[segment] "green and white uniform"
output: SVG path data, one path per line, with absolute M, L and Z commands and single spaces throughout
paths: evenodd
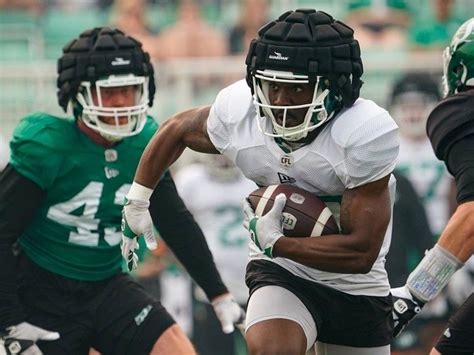
M 33 181 L 46 191 L 46 196 L 39 210 L 18 241 L 28 257 L 40 266 L 50 271 L 69 278 L 91 281 L 108 278 L 121 269 L 121 254 L 119 248 L 121 237 L 120 227 L 122 203 L 125 195 L 129 190 L 135 171 L 144 148 L 156 130 L 158 126 L 150 116 L 141 134 L 124 139 L 112 148 L 105 148 L 94 143 L 78 129 L 73 119 L 64 119 L 41 113 L 33 113 L 23 119 L 14 131 L 11 147 L 11 158 L 10 163 L 18 173 Z

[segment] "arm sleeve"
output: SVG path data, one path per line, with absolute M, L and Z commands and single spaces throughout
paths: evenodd
M 451 146 L 446 159 L 446 165 L 455 178 L 457 190 L 457 202 L 462 203 L 470 201 L 474 201 L 474 133 L 457 141 Z
M 194 280 L 205 292 L 209 300 L 228 291 L 222 280 L 213 260 L 213 258 L 203 234 L 198 225 L 178 194 L 173 180 L 168 171 L 156 188 L 150 200 L 150 212 L 153 220 L 161 236 L 187 270 L 190 275 Z
M 8 165 L 0 175 L 0 329 L 4 329 L 7 326 L 18 323 L 24 320 L 24 316 L 17 295 L 17 286 L 16 257 L 13 251 L 13 245 L 17 240 L 33 217 L 35 212 L 41 203 L 45 195 L 45 191 L 40 188 L 37 184 L 20 174 L 12 167 L 12 166 Z

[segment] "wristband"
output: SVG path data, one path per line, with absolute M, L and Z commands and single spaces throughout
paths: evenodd
M 132 200 L 149 201 L 150 198 L 154 190 L 145 186 L 141 185 L 134 181 L 127 195 L 127 199 Z

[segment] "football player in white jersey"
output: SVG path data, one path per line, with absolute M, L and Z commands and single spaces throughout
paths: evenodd
M 245 309 L 248 296 L 248 289 L 245 283 L 245 276 L 249 241 L 246 230 L 242 226 L 244 216 L 241 207 L 243 199 L 258 187 L 252 181 L 244 177 L 237 167 L 226 157 L 222 155 L 200 155 L 200 161 L 186 166 L 179 170 L 174 176 L 177 189 L 181 197 L 203 231 L 217 267 L 225 283 L 238 303 Z M 239 332 L 227 335 L 223 334 L 212 309 L 203 296 L 200 290 L 195 293 L 196 298 L 194 331 L 193 342 L 198 352 L 209 355 L 242 353 L 245 348 L 244 341 Z
M 281 214 L 285 201 L 282 195 L 278 197 L 271 211 L 262 217 L 253 218 L 253 212 L 247 203 L 244 207 L 253 236 L 246 279 L 250 292 L 246 322 L 246 340 L 251 354 L 303 354 L 315 344 L 319 354 L 389 355 L 392 328 L 391 299 L 384 263 L 391 237 L 391 215 L 395 186 L 392 174 L 398 153 L 398 127 L 388 113 L 371 101 L 359 98 L 363 70 L 358 41 L 354 39 L 352 29 L 323 12 L 306 9 L 286 12 L 260 29 L 257 38 L 251 42 L 247 58 L 247 78 L 224 88 L 218 95 L 213 105 L 190 109 L 174 115 L 151 140 L 143 154 L 130 193 L 145 202 L 152 193 L 162 172 L 188 147 L 199 152 L 224 154 L 238 166 L 245 176 L 262 186 L 285 183 L 304 188 L 327 202 L 341 227 L 341 233 L 317 238 L 287 238 L 282 234 Z M 137 236 L 142 233 L 148 211 L 144 209 L 133 216 L 124 211 L 126 221 Z
M 408 73 L 404 75 L 394 84 L 390 100 L 389 111 L 397 123 L 400 129 L 400 150 L 396 169 L 410 180 L 425 206 L 431 230 L 436 238 L 440 235 L 450 215 L 451 194 L 456 190 L 452 187 L 453 181 L 444 164 L 436 158 L 426 133 L 426 121 L 430 112 L 441 98 L 440 85 L 429 74 L 420 72 L 418 73 Z

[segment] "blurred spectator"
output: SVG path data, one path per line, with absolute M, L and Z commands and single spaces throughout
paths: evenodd
M 454 13 L 455 0 L 428 0 L 428 7 L 424 1 L 422 7 L 418 6 L 413 8 L 413 19 L 412 24 L 409 30 L 409 39 L 411 43 L 415 48 L 424 49 L 432 48 L 437 49 L 444 48 L 450 40 L 452 36 L 459 26 L 463 23 L 463 19 L 458 19 Z M 469 9 L 472 11 L 472 7 Z
M 348 12 L 345 23 L 354 29 L 357 38 L 362 48 L 368 48 L 373 47 L 378 48 L 382 47 L 387 48 L 396 48 L 403 47 L 407 40 L 407 30 L 410 19 L 405 1 L 397 0 L 360 0 L 349 2 Z
M 22 1 L 14 0 L 0 0 L 0 10 L 19 10 L 28 12 L 30 15 L 37 16 L 41 14 L 43 10 L 44 6 L 44 2 L 40 0 L 20 0 Z
M 393 222 L 392 241 L 389 252 L 386 258 L 386 268 L 390 284 L 392 288 L 404 285 L 408 275 L 422 258 L 426 249 L 430 248 L 433 243 L 433 237 L 428 222 L 424 206 L 410 181 L 405 177 L 396 172 L 393 172 L 397 180 L 396 193 L 396 197 L 393 209 Z M 393 342 L 392 346 L 393 354 L 414 355 L 422 355 L 426 354 L 420 340 L 417 338 L 417 327 L 409 325 L 405 331 Z
M 7 164 L 9 160 L 9 147 L 6 141 L 2 135 L 0 135 L 0 171 L 2 171 L 5 167 Z
M 238 21 L 235 26 L 231 30 L 229 36 L 229 44 L 230 54 L 236 54 L 245 53 L 248 49 L 250 42 L 256 35 L 260 27 L 269 22 L 269 6 L 267 0 L 241 0 L 240 5 L 240 13 Z
M 451 208 L 450 204 L 453 184 L 453 180 L 442 162 L 437 159 L 426 134 L 426 118 L 441 97 L 440 86 L 438 82 L 434 81 L 430 75 L 425 73 L 409 73 L 404 75 L 394 84 L 389 105 L 389 111 L 399 126 L 400 130 L 400 151 L 397 170 L 411 181 L 425 206 L 430 227 L 436 238 L 440 235 L 451 213 Z
M 127 33 L 141 42 L 145 50 L 154 58 L 156 57 L 156 53 L 159 49 L 156 35 L 151 29 L 146 18 L 147 8 L 148 5 L 146 0 L 115 0 L 112 9 L 112 14 L 110 22 L 111 26 L 115 27 Z
M 245 272 L 248 259 L 248 240 L 247 231 L 242 227 L 243 215 L 241 205 L 244 198 L 257 187 L 253 182 L 244 177 L 227 157 L 220 155 L 205 155 L 202 164 L 189 165 L 179 170 L 175 177 L 176 184 L 181 197 L 203 231 L 210 249 L 223 280 L 238 303 L 245 308 L 248 296 L 248 290 L 245 284 Z M 234 355 L 246 353 L 245 342 L 239 331 L 228 335 L 222 333 L 220 325 L 213 311 L 211 305 L 207 302 L 203 292 L 198 290 L 195 294 L 196 298 L 194 314 L 195 318 L 193 342 L 199 354 L 206 355 Z
M 391 287 L 399 287 L 404 285 L 409 274 L 412 270 L 422 258 L 426 249 L 430 248 L 433 243 L 433 237 L 428 222 L 424 206 L 410 181 L 406 177 L 396 172 L 394 174 L 397 180 L 396 198 L 393 210 L 393 222 L 392 243 L 387 258 L 386 267 Z
M 428 116 L 441 97 L 440 86 L 428 73 L 419 72 L 405 74 L 394 83 L 388 108 L 391 114 L 399 126 L 400 132 L 400 151 L 396 171 L 410 180 L 421 199 L 425 208 L 430 228 L 434 236 L 431 244 L 437 239 L 444 228 L 451 214 L 451 202 L 455 197 L 454 181 L 447 171 L 445 165 L 435 157 L 430 141 L 426 134 L 426 121 Z M 393 348 L 398 350 L 400 354 L 402 349 L 412 352 L 418 348 L 418 354 L 426 354 L 433 345 L 442 329 L 449 314 L 449 304 L 446 296 L 442 294 L 423 309 L 422 314 L 410 324 L 402 335 L 394 340 Z M 412 270 L 422 255 L 417 255 L 411 258 L 408 273 Z M 393 286 L 399 286 L 404 283 L 399 278 Z M 394 238 L 393 248 L 399 248 Z M 421 234 L 412 238 L 424 238 Z
M 225 34 L 207 24 L 200 13 L 200 9 L 194 0 L 180 0 L 178 8 L 177 20 L 175 24 L 163 30 L 159 35 L 156 53 L 156 57 L 164 60 L 172 58 L 197 57 L 208 57 L 223 56 L 229 53 Z

